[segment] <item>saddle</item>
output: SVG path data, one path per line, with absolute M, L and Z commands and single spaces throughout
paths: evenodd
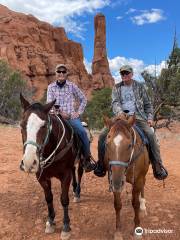
M 76 154 L 77 152 L 77 157 L 80 157 L 82 153 L 82 142 L 80 138 L 77 133 L 74 132 L 74 143 Z
M 142 128 L 140 128 L 136 125 L 133 126 L 134 130 L 136 130 L 140 136 L 143 143 L 143 144 L 148 146 L 149 144 L 148 138 L 147 138 L 145 134 L 141 129 Z
M 151 160 L 152 162 L 153 160 L 153 155 L 150 144 L 149 145 L 149 141 L 145 134 L 138 126 L 134 125 L 133 128 L 137 131 L 141 138 L 144 145 L 146 145 L 149 156 L 149 157 Z M 151 130 L 154 131 L 154 128 Z
M 84 157 L 82 150 L 82 146 L 83 144 L 78 134 L 74 132 L 74 143 L 76 154 L 77 152 L 77 157 L 81 159 L 81 158 L 85 158 Z M 88 124 L 85 122 L 81 122 L 83 127 L 84 127 L 84 128 L 86 132 L 90 143 L 92 142 L 92 138 L 93 138 L 88 127 Z
M 73 134 L 73 147 L 74 145 L 73 150 L 75 152 L 76 156 L 76 158 L 79 158 L 81 156 L 82 152 L 82 140 L 81 142 L 80 138 L 77 133 L 76 134 L 73 128 L 66 119 L 65 121 L 64 119 L 64 124 L 71 130 L 71 134 Z

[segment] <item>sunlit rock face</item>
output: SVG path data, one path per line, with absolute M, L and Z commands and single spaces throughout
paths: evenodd
M 92 74 L 93 80 L 92 78 L 94 88 L 100 89 L 104 87 L 108 87 L 113 85 L 113 79 L 110 72 L 109 65 L 107 57 L 106 42 L 106 27 L 105 16 L 100 13 L 95 16 L 94 23 L 95 34 L 94 47 L 94 54 L 92 66 Z
M 89 98 L 93 89 L 100 89 L 107 86 L 112 86 L 112 78 L 110 74 L 106 53 L 105 17 L 101 15 L 97 15 L 95 18 L 95 45 L 92 69 L 92 75 L 87 73 L 83 60 L 84 58 L 81 44 L 68 39 L 64 28 L 56 28 L 45 22 L 40 21 L 32 15 L 27 15 L 9 10 L 6 6 L 0 5 L 0 24 L 1 28 L 0 35 L 0 59 L 6 60 L 13 69 L 19 70 L 27 81 L 29 86 L 33 89 L 34 97 L 36 99 L 41 99 L 49 83 L 55 80 L 54 70 L 56 65 L 60 63 L 66 64 L 69 69 L 69 79 L 78 85 L 86 94 Z

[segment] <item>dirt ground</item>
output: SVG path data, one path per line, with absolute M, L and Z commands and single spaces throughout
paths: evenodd
M 56 179 L 53 179 L 53 184 L 54 202 L 56 213 L 56 232 L 50 235 L 45 235 L 44 230 L 47 213 L 44 195 L 41 188 L 33 175 L 27 175 L 19 170 L 19 165 L 22 154 L 22 148 L 20 130 L 18 127 L 13 127 L 0 125 L 0 227 L 0 239 L 7 240 L 59 240 L 62 223 L 62 208 L 60 204 L 59 197 L 60 188 L 59 183 Z M 175 122 L 171 124 L 171 132 L 167 129 L 160 129 L 157 133 L 161 146 L 161 151 L 164 163 L 169 172 L 169 176 L 165 183 L 164 189 L 162 181 L 158 181 L 153 178 L 151 167 L 148 173 L 145 191 L 145 196 L 147 203 L 147 209 L 148 215 L 141 220 L 141 226 L 145 230 L 150 232 L 143 235 L 143 239 L 165 239 L 180 240 L 180 149 L 180 123 Z M 88 173 L 83 176 L 81 202 L 77 203 L 72 203 L 72 188 L 70 191 L 70 215 L 72 231 L 71 240 L 112 240 L 115 228 L 115 217 L 113 205 L 113 194 L 108 192 L 108 185 L 107 176 L 103 178 L 97 178 L 92 173 Z M 128 240 L 132 238 L 133 228 L 133 209 L 131 205 L 131 187 L 127 185 L 122 194 L 123 209 L 122 210 L 122 231 L 124 240 Z M 97 158 L 97 135 L 95 135 L 92 145 L 92 152 L 95 158 Z M 160 230 L 167 232 L 169 229 L 169 233 L 151 233 L 155 230 Z

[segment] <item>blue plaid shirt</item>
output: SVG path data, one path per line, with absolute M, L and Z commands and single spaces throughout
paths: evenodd
M 66 113 L 71 116 L 73 113 L 77 112 L 81 115 L 84 111 L 85 107 L 87 103 L 87 100 L 85 96 L 81 90 L 77 87 L 77 85 L 67 80 L 66 81 L 65 85 L 61 88 L 54 82 L 49 85 L 47 91 L 47 102 L 50 102 L 56 99 L 56 103 L 54 104 L 59 105 L 60 112 L 61 111 L 65 113 Z M 75 99 L 78 99 L 80 103 L 77 111 L 75 111 Z

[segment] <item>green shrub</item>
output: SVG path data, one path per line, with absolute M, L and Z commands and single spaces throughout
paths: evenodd
M 90 128 L 93 129 L 100 129 L 104 126 L 103 117 L 103 116 L 107 116 L 112 117 L 111 100 L 111 91 L 113 91 L 109 88 L 105 88 L 101 90 L 94 91 L 92 95 L 92 99 L 88 102 L 85 112 L 82 118 L 86 121 L 88 122 Z
M 173 117 L 175 114 L 173 110 L 172 110 L 170 106 L 166 105 L 162 106 L 159 112 L 160 116 L 162 116 L 164 118 Z
M 27 95 L 28 89 L 26 83 L 22 78 L 21 74 L 17 71 L 12 70 L 5 61 L 0 60 L 0 115 L 5 116 L 3 117 L 9 118 L 15 120 L 19 119 L 21 109 L 19 97 L 20 92 L 25 93 L 23 94 Z

